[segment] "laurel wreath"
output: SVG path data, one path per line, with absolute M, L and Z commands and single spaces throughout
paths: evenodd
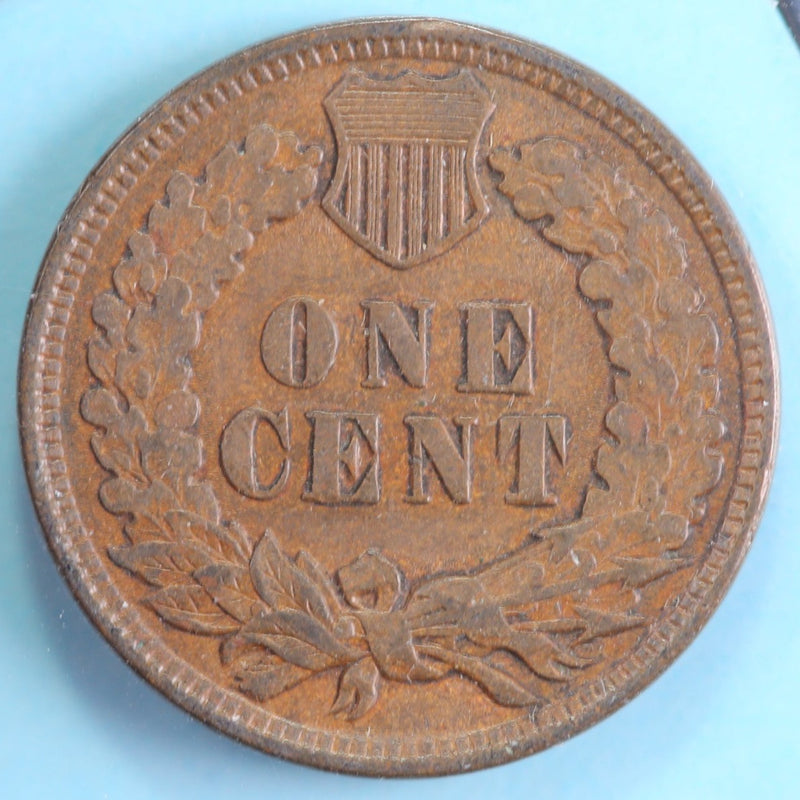
M 489 164 L 503 177 L 498 187 L 524 222 L 534 225 L 546 242 L 575 257 L 579 290 L 591 304 L 606 339 L 616 398 L 605 419 L 608 436 L 596 454 L 596 476 L 576 521 L 533 532 L 521 549 L 479 569 L 408 582 L 398 565 L 371 549 L 331 576 L 305 550 L 289 558 L 268 529 L 257 541 L 234 520 L 223 520 L 215 493 L 204 475 L 203 445 L 196 431 L 201 405 L 192 388 L 191 354 L 199 344 L 203 318 L 223 287 L 243 270 L 243 256 L 263 229 L 299 213 L 315 191 L 322 151 L 263 124 L 253 129 L 240 148 L 230 143 L 212 159 L 199 179 L 178 172 L 168 181 L 166 201 L 157 202 L 113 272 L 113 288 L 96 297 L 91 310 L 97 329 L 87 348 L 88 365 L 97 382 L 82 395 L 81 415 L 95 427 L 90 445 L 108 475 L 98 490 L 102 506 L 123 520 L 124 544 L 109 548 L 110 560 L 153 588 L 143 600 L 165 624 L 189 633 L 220 638 L 220 658 L 240 691 L 262 703 L 321 672 L 338 671 L 338 689 L 330 711 L 356 720 L 376 704 L 382 680 L 408 683 L 437 681 L 456 673 L 472 679 L 496 704 L 527 707 L 543 702 L 548 688 L 607 658 L 606 642 L 644 627 L 648 617 L 636 612 L 656 580 L 693 564 L 686 543 L 706 512 L 706 497 L 721 479 L 723 463 L 717 446 L 726 429 L 717 411 L 719 330 L 688 276 L 684 243 L 664 212 L 651 206 L 639 190 L 606 162 L 564 139 L 545 139 L 492 153 Z

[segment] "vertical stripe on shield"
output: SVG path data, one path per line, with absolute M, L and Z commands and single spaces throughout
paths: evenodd
M 348 220 L 359 232 L 363 233 L 361 224 L 362 210 L 362 147 L 356 143 L 352 143 L 348 146 L 345 203 L 345 215 Z
M 467 180 L 467 147 L 459 143 L 413 141 L 405 142 L 376 140 L 351 142 L 347 146 L 343 185 L 336 205 L 354 230 L 399 262 L 416 258 L 427 249 L 455 234 L 466 225 L 475 208 L 468 191 Z
M 389 172 L 388 189 L 387 250 L 395 259 L 400 259 L 403 254 L 403 204 L 406 181 L 403 173 L 404 155 L 404 145 L 397 143 L 390 143 L 388 150 Z
M 428 205 L 428 218 L 427 245 L 442 238 L 443 230 L 443 174 L 444 170 L 443 155 L 443 146 L 437 143 L 429 145 L 428 193 L 427 197 Z
M 464 223 L 464 181 L 466 152 L 464 148 L 456 145 L 450 145 L 448 149 L 449 163 L 448 214 L 448 234 L 460 228 Z
M 383 178 L 383 148 L 380 143 L 370 142 L 367 146 L 367 186 L 366 235 L 369 240 L 378 245 L 382 245 L 383 214 L 381 201 Z
M 407 204 L 408 208 L 408 257 L 412 258 L 417 256 L 422 252 L 423 236 L 423 144 L 419 142 L 412 142 L 409 146 L 409 167 Z

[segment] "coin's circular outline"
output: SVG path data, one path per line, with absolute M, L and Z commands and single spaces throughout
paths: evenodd
M 95 167 L 65 213 L 43 261 L 28 312 L 20 360 L 20 428 L 29 484 L 48 542 L 77 599 L 98 628 L 132 667 L 179 705 L 218 729 L 263 750 L 316 766 L 361 774 L 404 775 L 441 774 L 496 765 L 552 745 L 599 721 L 651 683 L 692 640 L 722 599 L 749 547 L 763 508 L 775 458 L 779 409 L 777 361 L 772 325 L 759 274 L 734 218 L 708 178 L 689 153 L 662 124 L 612 83 L 565 57 L 529 42 L 474 26 L 427 19 L 346 22 L 292 34 L 250 48 L 219 62 L 170 92 L 118 140 Z M 160 641 L 143 642 L 149 629 L 113 586 L 81 523 L 57 434 L 59 401 L 60 359 L 72 304 L 94 244 L 121 201 L 159 155 L 220 108 L 267 83 L 340 61 L 367 62 L 386 57 L 413 57 L 475 66 L 540 88 L 596 120 L 632 150 L 659 177 L 690 218 L 715 267 L 735 330 L 742 391 L 742 442 L 747 436 L 755 464 L 744 465 L 740 451 L 722 522 L 698 572 L 673 612 L 613 669 L 623 684 L 609 693 L 582 688 L 579 708 L 545 729 L 519 719 L 470 734 L 389 741 L 309 729 L 276 717 L 202 676 Z M 643 663 L 636 657 L 649 646 L 651 657 Z

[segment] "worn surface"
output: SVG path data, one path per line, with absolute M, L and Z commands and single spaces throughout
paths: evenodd
M 324 29 L 255 48 L 195 78 L 142 120 L 98 168 L 69 212 L 44 264 L 26 335 L 21 388 L 23 435 L 31 485 L 53 550 L 93 620 L 137 669 L 185 708 L 252 745 L 322 766 L 378 774 L 418 774 L 484 767 L 548 746 L 604 716 L 653 679 L 690 640 L 718 602 L 748 546 L 770 472 L 776 411 L 772 345 L 755 270 L 728 214 L 692 161 L 656 122 L 606 84 L 547 51 L 472 29 L 431 22 L 393 22 Z

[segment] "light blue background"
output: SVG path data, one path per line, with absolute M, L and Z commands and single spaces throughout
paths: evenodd
M 800 583 L 800 533 L 794 501 L 800 489 L 800 138 L 800 56 L 776 11 L 768 0 L 719 0 L 670 2 L 550 0 L 463 2 L 256 2 L 30 2 L 0 1 L 0 468 L 0 510 L 0 794 L 4 797 L 112 798 L 331 797 L 451 798 L 494 793 L 510 798 L 800 798 L 800 736 L 798 587 Z M 137 678 L 95 632 L 69 594 L 47 552 L 27 494 L 17 443 L 15 403 L 16 358 L 25 310 L 38 265 L 60 216 L 87 172 L 124 128 L 171 87 L 214 61 L 253 42 L 317 23 L 378 13 L 446 16 L 511 31 L 562 51 L 614 80 L 661 118 L 693 151 L 731 204 L 757 257 L 771 301 L 783 360 L 783 421 L 780 453 L 768 509 L 750 555 L 722 607 L 688 651 L 644 694 L 602 724 L 548 752 L 503 767 L 461 777 L 412 781 L 379 781 L 338 776 L 281 762 L 237 744 L 188 717 Z

